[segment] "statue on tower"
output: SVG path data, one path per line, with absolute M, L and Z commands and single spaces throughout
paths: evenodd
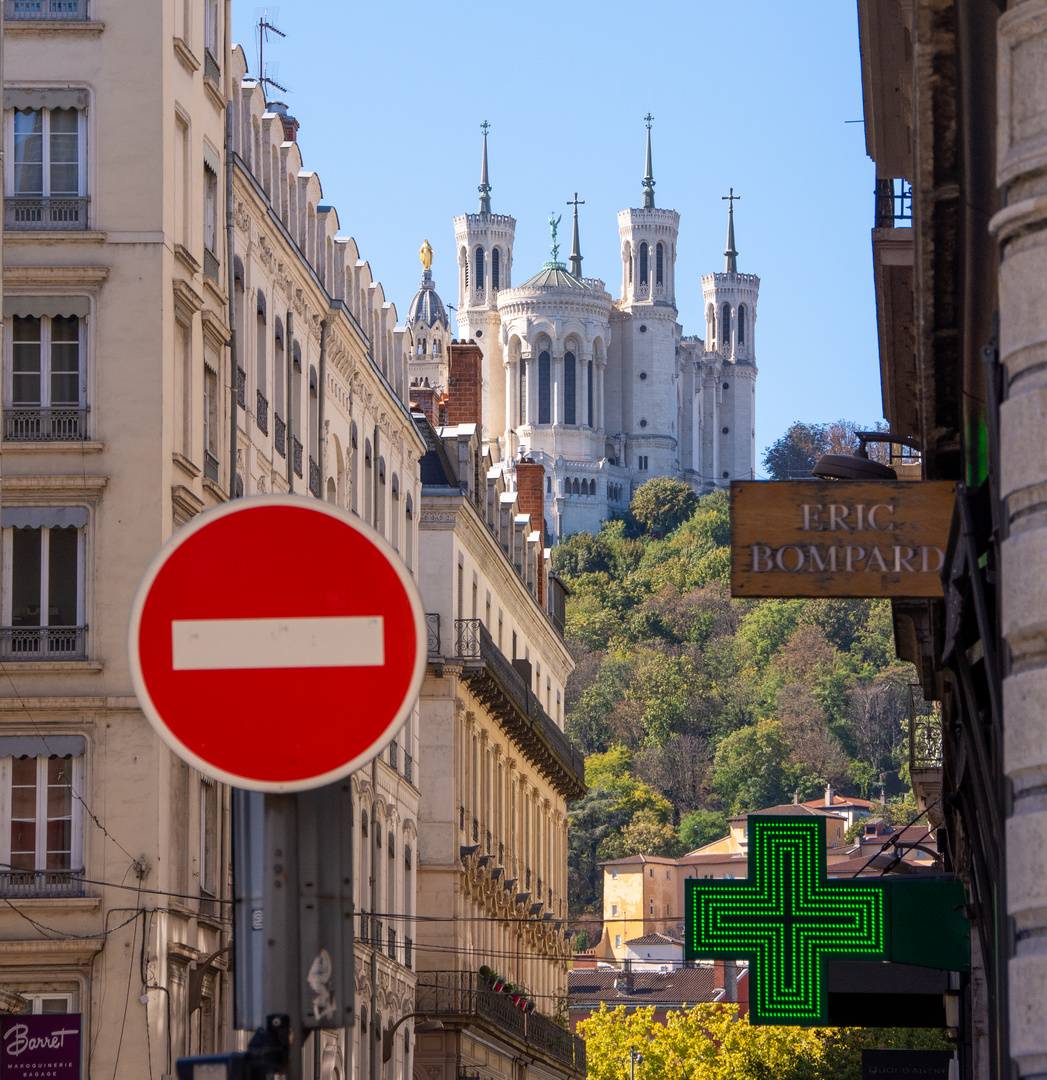
M 434 251 L 427 237 L 418 252 L 423 266 L 423 270 L 427 272 L 431 270 Z
M 557 229 L 563 215 L 554 217 L 556 211 L 552 211 L 548 219 L 551 231 L 552 243 L 551 252 L 553 261 L 556 262 L 558 258 L 559 247 L 557 243 Z

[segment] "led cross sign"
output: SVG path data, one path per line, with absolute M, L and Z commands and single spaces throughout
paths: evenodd
M 827 1024 L 826 960 L 831 957 L 870 960 L 888 957 L 887 893 L 883 884 L 853 881 L 827 882 L 825 870 L 825 826 L 821 820 L 754 816 L 748 818 L 748 880 L 687 880 L 686 958 L 748 959 L 750 964 L 750 1021 L 763 1024 Z

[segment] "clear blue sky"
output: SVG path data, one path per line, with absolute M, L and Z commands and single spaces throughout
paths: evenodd
M 368 4 L 317 0 L 269 8 L 269 17 L 288 35 L 265 46 L 269 73 L 290 90 L 282 97 L 300 122 L 299 140 L 306 168 L 318 172 L 325 195 L 403 319 L 422 272 L 416 252 L 425 236 L 435 248 L 434 278 L 445 303 L 457 304 L 452 217 L 477 208 L 482 120 L 488 119 L 493 211 L 517 218 L 513 281 L 522 282 L 548 258 L 550 209 L 564 212 L 563 238 L 575 190 L 583 200 L 581 230 L 584 274 L 604 279 L 614 297 L 621 287 L 616 211 L 641 204 L 645 113 L 652 112 L 657 205 L 681 212 L 676 283 L 683 332 L 705 335 L 700 275 L 723 268 L 728 188 L 742 195 L 735 209 L 739 269 L 762 278 L 757 327 L 757 458 L 795 420 L 826 422 L 843 417 L 871 425 L 881 417 L 870 237 L 874 205 L 874 172 L 863 141 L 862 101 L 854 0 L 819 0 L 801 8 L 773 0 L 663 0 L 655 4 L 537 0 L 526 3 L 394 0 Z M 256 71 L 258 6 L 233 0 L 234 41 L 243 45 L 252 74 Z

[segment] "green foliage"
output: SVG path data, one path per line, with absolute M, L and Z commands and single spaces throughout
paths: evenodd
M 692 516 L 698 505 L 698 497 L 690 486 L 681 481 L 666 477 L 656 477 L 642 484 L 635 492 L 630 503 L 630 514 L 648 535 L 666 536 Z
M 774 720 L 761 720 L 757 724 L 740 729 L 725 738 L 718 747 L 714 761 L 714 784 L 725 806 L 735 815 L 788 802 L 791 798 L 790 777 L 786 767 L 789 748 L 781 722 Z
M 695 809 L 682 818 L 679 829 L 679 837 L 686 851 L 690 851 L 726 836 L 729 832 L 725 813 L 702 809 Z

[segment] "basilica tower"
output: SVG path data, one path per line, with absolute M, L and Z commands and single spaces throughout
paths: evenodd
M 754 478 L 755 456 L 755 384 L 757 373 L 755 358 L 755 327 L 760 279 L 756 274 L 738 273 L 733 212 L 733 202 L 739 199 L 731 187 L 729 196 L 722 197 L 729 202 L 728 228 L 724 272 L 704 275 L 702 281 L 706 321 L 704 368 L 707 374 L 695 396 L 695 461 L 701 460 L 702 480 L 706 486 L 726 487 L 732 479 Z
M 497 299 L 500 291 L 511 286 L 512 250 L 516 223 L 514 217 L 491 213 L 487 134 L 489 126 L 486 121 L 482 124 L 483 136 L 479 207 L 477 213 L 461 215 L 454 219 L 459 275 L 458 327 L 460 340 L 474 340 L 483 353 L 483 438 L 489 443 L 493 458 L 498 461 L 505 453 L 503 433 L 507 427 L 505 412 L 506 390 Z
M 613 444 L 620 463 L 630 470 L 633 488 L 654 476 L 676 475 L 680 467 L 678 448 L 679 390 L 677 386 L 675 268 L 679 215 L 675 210 L 656 208 L 652 162 L 651 118 L 648 114 L 646 154 L 642 207 L 618 212 L 622 267 L 622 294 L 612 313 L 608 379 L 608 401 L 618 402 L 618 414 L 605 416 L 607 434 L 619 433 Z

